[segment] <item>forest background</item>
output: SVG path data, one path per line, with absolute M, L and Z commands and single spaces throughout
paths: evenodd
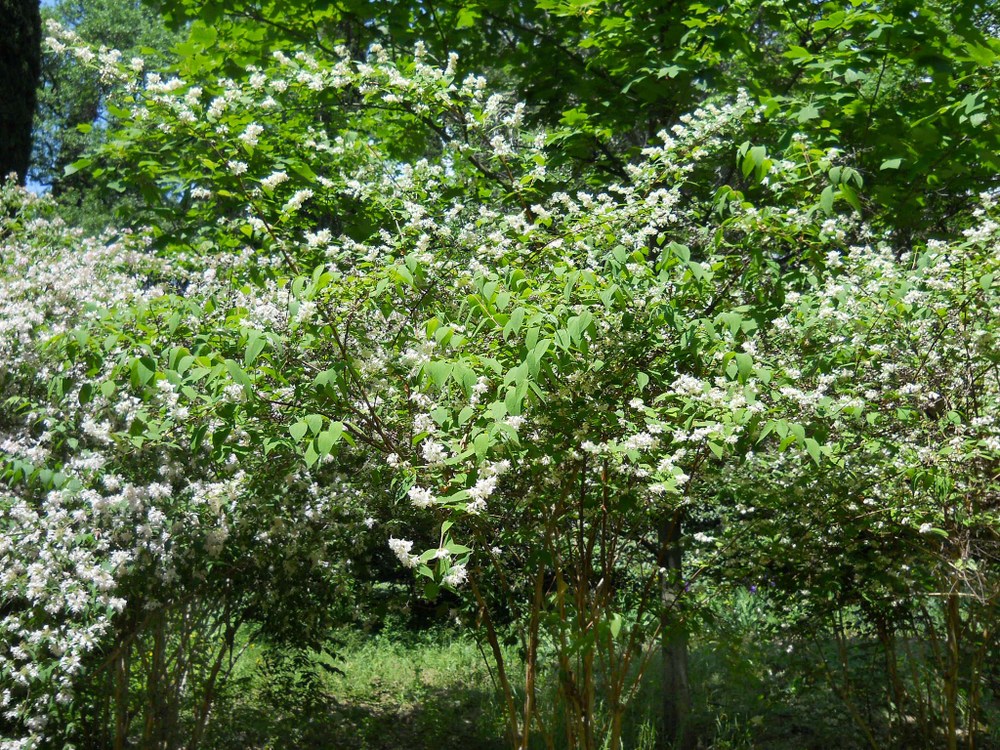
M 997 656 L 1000 428 L 997 78 L 1000 73 L 1000 21 L 993 3 L 967 0 L 862 2 L 330 2 L 57 2 L 3 1 L 2 172 L 12 171 L 0 209 L 0 632 L 0 747 L 113 748 L 444 746 L 573 747 L 1000 747 Z M 389 690 L 373 668 L 417 673 Z

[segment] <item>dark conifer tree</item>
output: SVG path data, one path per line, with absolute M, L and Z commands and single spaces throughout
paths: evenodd
M 39 0 L 0 0 L 0 180 L 12 171 L 17 173 L 19 182 L 24 183 L 29 164 L 32 139 L 32 125 L 36 103 L 36 88 L 40 72 L 41 25 Z

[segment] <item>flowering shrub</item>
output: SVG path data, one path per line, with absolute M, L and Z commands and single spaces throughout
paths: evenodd
M 790 278 L 783 309 L 769 324 L 769 344 L 785 377 L 770 413 L 782 416 L 763 423 L 759 431 L 782 446 L 803 441 L 814 462 L 801 463 L 788 454 L 753 454 L 732 477 L 745 493 L 740 518 L 756 517 L 753 555 L 737 561 L 737 574 L 778 582 L 786 623 L 798 623 L 806 633 L 829 627 L 844 642 L 843 612 L 850 611 L 883 642 L 892 680 L 885 690 L 895 732 L 911 732 L 915 714 L 924 744 L 940 742 L 938 716 L 952 738 L 958 726 L 977 727 L 984 669 L 997 645 L 992 626 L 1000 605 L 995 564 L 1000 543 L 996 470 L 1000 454 L 998 352 L 996 338 L 1000 236 L 995 195 L 986 194 L 961 237 L 900 250 L 858 224 L 824 229 L 829 255 L 823 271 Z M 908 647 L 896 647 L 896 637 L 930 645 L 934 655 L 918 671 Z M 872 739 L 880 731 L 853 706 L 852 715 Z M 840 691 L 846 696 L 857 687 L 848 684 Z
M 123 65 L 109 52 L 81 56 L 121 85 L 115 104 L 135 121 L 87 165 L 143 191 L 156 217 L 140 268 L 129 269 L 117 245 L 93 242 L 93 255 L 70 252 L 67 229 L 53 229 L 55 249 L 23 207 L 4 252 L 4 294 L 41 298 L 0 348 L 31 379 L 2 381 L 19 409 L 3 446 L 11 495 L 10 533 L 39 536 L 38 571 L 11 576 L 3 603 L 18 639 L 0 675 L 10 687 L 7 718 L 23 738 L 44 738 L 47 706 L 70 703 L 84 653 L 100 654 L 116 706 L 115 740 L 171 745 L 184 731 L 197 740 L 236 628 L 256 610 L 279 632 L 283 602 L 321 622 L 357 536 L 376 534 L 431 595 L 467 592 L 497 662 L 513 746 L 526 748 L 534 731 L 552 736 L 553 716 L 539 704 L 540 652 L 551 653 L 563 724 L 572 746 L 619 745 L 622 717 L 660 636 L 676 634 L 690 584 L 732 550 L 760 553 L 760 529 L 808 529 L 830 517 L 826 505 L 799 503 L 795 490 L 825 493 L 840 507 L 862 486 L 885 494 L 878 527 L 863 504 L 836 519 L 879 531 L 907 526 L 921 542 L 994 522 L 982 514 L 954 519 L 943 496 L 889 492 L 896 473 L 922 453 L 941 423 L 932 389 L 946 401 L 966 393 L 943 334 L 959 323 L 942 304 L 960 294 L 959 310 L 994 305 L 992 280 L 957 283 L 963 263 L 896 265 L 867 231 L 830 217 L 836 199 L 856 204 L 860 178 L 832 154 L 796 140 L 781 160 L 748 143 L 739 151 L 744 173 L 765 183 L 754 205 L 732 186 L 711 192 L 702 162 L 733 144 L 757 113 L 749 100 L 707 103 L 645 150 L 623 184 L 588 191 L 548 162 L 544 135 L 524 131 L 522 108 L 486 91 L 485 81 L 429 64 L 418 47 L 412 62 L 394 63 L 377 47 L 366 62 L 277 54 L 272 66 L 210 83 L 142 73 L 142 60 Z M 127 664 L 133 640 L 148 638 L 150 652 L 164 654 L 193 611 L 223 645 L 197 660 L 200 714 L 181 730 L 177 699 L 168 700 L 170 721 L 130 727 Z M 67 305 L 60 273 L 49 293 L 14 281 L 39 253 L 77 267 L 90 304 Z M 979 412 L 959 411 L 963 471 L 992 461 L 988 398 Z M 62 559 L 106 565 L 97 596 L 71 598 L 91 573 L 74 567 L 52 612 L 35 591 L 68 565 Z M 523 702 L 506 670 L 497 622 L 500 615 L 517 623 L 525 657 Z M 30 650 L 45 628 L 69 634 L 95 629 L 64 665 L 61 654 Z M 165 692 L 167 658 L 154 657 L 142 670 L 147 692 Z M 763 513 L 724 499 L 752 477 Z M 991 362 L 991 343 L 979 335 L 961 348 L 969 363 Z M 989 228 L 969 244 L 931 248 L 928 260 L 995 241 Z M 909 403 L 918 415 L 932 409 L 921 433 L 900 434 Z M 686 573 L 669 562 L 682 544 L 695 548 Z M 54 47 L 81 48 L 73 36 L 55 29 Z M 681 524 L 694 516 L 704 527 L 685 538 Z M 40 311 L 66 310 L 56 326 Z M 844 250 L 850 232 L 868 243 Z M 29 663 L 58 666 L 30 675 Z M 906 375 L 927 390 L 902 387 Z M 53 502 L 45 520 L 34 509 Z
M 85 346 L 86 336 L 78 326 L 99 328 L 105 309 L 137 305 L 160 292 L 137 274 L 146 242 L 126 233 L 117 238 L 86 239 L 47 214 L 45 202 L 7 182 L 0 199 L 4 245 L 0 257 L 0 305 L 5 313 L 0 328 L 0 354 L 4 362 L 0 391 L 4 406 L 0 422 L 0 470 L 5 481 L 0 492 L 0 552 L 3 566 L 0 671 L 5 722 L 22 723 L 34 735 L 63 714 L 88 653 L 113 627 L 113 619 L 126 605 L 119 589 L 120 578 L 129 565 L 146 556 L 168 565 L 169 526 L 156 501 L 163 498 L 163 485 L 152 480 L 130 482 L 115 473 L 110 446 L 112 424 L 127 419 L 135 403 L 120 398 L 113 403 L 90 383 L 101 369 L 93 363 L 50 357 L 46 349 L 62 339 L 69 348 Z

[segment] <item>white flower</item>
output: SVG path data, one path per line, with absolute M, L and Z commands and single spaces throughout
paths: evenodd
M 499 476 L 511 469 L 511 462 L 507 459 L 502 459 L 501 461 L 490 463 L 481 468 L 480 473 L 485 476 Z
M 658 439 L 648 432 L 643 431 L 626 439 L 623 444 L 624 449 L 630 451 L 638 451 L 652 449 L 657 445 Z
M 495 490 L 498 478 L 494 475 L 479 479 L 473 487 L 468 490 L 468 496 L 474 500 L 484 500 L 490 496 Z
M 313 248 L 328 244 L 332 238 L 331 232 L 327 229 L 324 229 L 317 232 L 312 232 L 306 231 L 305 236 L 306 242 L 308 246 Z
M 226 100 L 222 97 L 215 97 L 210 104 L 208 112 L 210 118 L 217 119 L 222 115 L 226 108 L 227 104 Z
M 405 568 L 415 568 L 419 563 L 419 557 L 410 553 L 413 546 L 413 541 L 394 538 L 390 538 L 387 544 Z
M 429 489 L 416 486 L 412 486 L 408 492 L 408 496 L 413 506 L 421 509 L 431 507 L 436 501 L 435 496 L 431 493 Z
M 283 208 L 284 213 L 297 210 L 308 200 L 314 195 L 313 191 L 307 188 L 296 191 L 290 199 L 286 203 Z
M 261 185 L 265 188 L 272 191 L 280 184 L 288 180 L 289 179 L 287 173 L 283 171 L 275 171 L 261 181 Z
M 448 455 L 444 447 L 438 442 L 431 440 L 425 440 L 421 447 L 421 450 L 424 460 L 430 465 L 438 464 L 444 461 Z
M 450 569 L 449 573 L 443 577 L 443 584 L 456 588 L 462 585 L 467 580 L 468 576 L 467 570 L 464 565 L 456 565 Z
M 673 387 L 674 392 L 680 395 L 694 396 L 702 394 L 704 390 L 704 383 L 699 379 L 686 375 L 681 375 L 676 380 Z
M 504 421 L 516 431 L 524 424 L 525 420 L 524 416 L 516 415 L 511 415 L 506 417 Z

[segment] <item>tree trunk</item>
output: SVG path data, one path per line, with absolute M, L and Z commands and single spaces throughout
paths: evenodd
M 32 144 L 32 125 L 36 104 L 36 89 L 40 73 L 41 45 L 41 26 L 39 0 L 0 0 L 0 91 L 4 92 L 0 98 L 0 181 L 5 180 L 10 172 L 16 173 L 19 184 L 24 184 L 30 160 Z
M 690 708 L 690 689 L 688 679 L 687 636 L 678 618 L 677 599 L 681 592 L 683 554 L 681 540 L 682 514 L 678 512 L 671 518 L 665 519 L 659 530 L 659 543 L 664 556 L 661 584 L 662 609 L 661 613 L 663 678 L 662 729 L 661 747 L 669 747 L 686 750 L 692 746 L 691 736 L 686 724 Z

